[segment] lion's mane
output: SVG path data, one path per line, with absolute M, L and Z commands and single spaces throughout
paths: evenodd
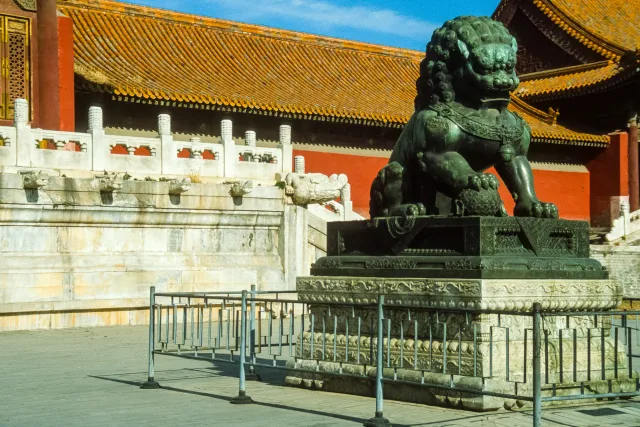
M 452 73 L 465 64 L 468 59 L 460 52 L 458 40 L 463 41 L 470 51 L 487 43 L 502 43 L 512 45 L 514 40 L 502 23 L 493 20 L 487 17 L 478 17 L 462 16 L 446 22 L 443 26 L 434 31 L 431 41 L 427 45 L 425 58 L 420 65 L 420 75 L 416 82 L 417 94 L 415 101 L 415 110 L 420 111 L 430 105 L 434 105 L 440 102 L 455 102 L 455 92 Z

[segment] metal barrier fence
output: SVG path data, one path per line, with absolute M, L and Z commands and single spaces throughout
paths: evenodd
M 256 291 L 253 285 L 251 291 L 188 293 L 157 293 L 151 288 L 150 311 L 148 378 L 141 388 L 158 388 L 154 370 L 154 356 L 164 354 L 238 364 L 239 368 L 239 394 L 230 402 L 236 404 L 253 403 L 247 392 L 247 379 L 258 379 L 255 369 L 283 369 L 310 381 L 317 375 L 347 377 L 375 383 L 376 404 L 374 417 L 366 422 L 365 426 L 390 425 L 383 412 L 383 387 L 426 387 L 433 393 L 455 402 L 464 400 L 477 404 L 471 396 L 503 399 L 519 406 L 533 405 L 533 426 L 541 426 L 542 404 L 568 400 L 626 398 L 640 395 L 640 381 L 634 361 L 640 357 L 640 311 L 576 312 L 542 312 L 539 303 L 529 312 L 512 312 L 470 309 L 422 308 L 385 304 L 385 295 L 379 295 L 377 304 L 323 303 L 306 304 L 297 301 L 294 291 L 270 292 Z

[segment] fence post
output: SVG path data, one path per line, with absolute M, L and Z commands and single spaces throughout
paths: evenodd
M 246 328 L 247 306 L 247 290 L 242 290 L 241 317 L 240 355 L 239 370 L 239 394 L 229 402 L 233 404 L 250 404 L 254 402 L 250 397 L 246 395 L 245 380 L 245 369 L 246 347 Z
M 542 412 L 541 389 L 541 305 L 537 302 L 533 304 L 533 407 L 533 427 L 541 427 Z
M 155 286 L 151 286 L 150 290 L 149 319 L 149 344 L 148 367 L 148 380 L 139 387 L 143 389 L 156 389 L 161 387 L 154 379 L 155 372 L 154 371 L 154 364 L 155 324 Z
M 251 362 L 249 366 L 249 371 L 246 375 L 245 380 L 248 381 L 260 381 L 261 379 L 259 375 L 255 371 L 255 366 L 256 359 L 255 346 L 256 342 L 255 331 L 256 330 L 255 321 L 256 306 L 255 299 L 257 294 L 256 289 L 256 285 L 251 285 L 251 298 L 249 316 L 249 329 L 250 333 L 249 340 L 250 356 Z
M 383 324 L 384 314 L 383 310 L 384 306 L 384 295 L 379 295 L 378 308 L 377 350 L 376 371 L 376 408 L 375 417 L 368 420 L 363 424 L 366 427 L 372 427 L 391 426 L 390 421 L 383 416 L 383 386 L 382 382 L 383 374 L 383 341 L 384 337 Z

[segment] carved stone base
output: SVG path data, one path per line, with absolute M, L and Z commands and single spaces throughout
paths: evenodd
M 531 406 L 530 401 L 489 396 L 459 391 L 461 389 L 524 396 L 532 396 L 531 383 L 523 384 L 490 378 L 486 379 L 463 376 L 398 369 L 384 369 L 384 378 L 390 379 L 384 383 L 384 395 L 385 399 L 440 406 L 446 406 L 476 411 L 489 411 L 519 407 Z M 374 397 L 376 372 L 375 367 L 359 365 L 298 359 L 287 362 L 289 368 L 316 371 L 318 372 L 300 372 L 286 377 L 285 385 L 329 392 L 351 394 Z M 636 388 L 637 374 L 630 380 L 621 374 L 618 379 L 611 379 L 611 392 L 634 392 Z M 594 380 L 585 385 L 584 390 L 586 394 L 609 393 L 609 381 Z M 580 394 L 580 383 L 565 382 L 555 395 Z M 344 373 L 363 375 L 363 379 L 340 375 Z M 543 390 L 543 396 L 552 396 L 552 390 Z M 548 404 L 549 406 L 567 404 L 561 401 Z M 592 401 L 588 399 L 580 401 L 586 403 Z
M 374 382 L 366 378 L 342 377 L 335 374 L 350 373 L 375 379 L 375 358 L 377 343 L 377 307 L 334 306 L 330 303 L 376 304 L 381 293 L 385 295 L 385 325 L 383 346 L 385 377 L 403 381 L 385 383 L 385 397 L 429 404 L 444 404 L 476 410 L 487 410 L 524 405 L 525 401 L 459 392 L 460 388 L 531 397 L 533 351 L 531 310 L 534 302 L 540 302 L 544 310 L 564 311 L 613 309 L 620 304 L 622 292 L 618 283 L 612 280 L 421 279 L 317 276 L 297 278 L 299 300 L 310 304 L 311 315 L 305 329 L 297 338 L 296 361 L 290 361 L 290 367 L 307 371 L 288 377 L 286 384 L 329 391 L 368 395 L 374 395 Z M 617 343 L 609 316 L 543 316 L 542 382 L 550 389 L 554 383 L 560 393 L 580 393 L 581 382 L 587 393 L 607 392 L 610 381 L 612 390 L 635 391 L 637 372 L 629 373 L 622 332 Z M 509 311 L 504 314 L 450 312 L 458 307 Z

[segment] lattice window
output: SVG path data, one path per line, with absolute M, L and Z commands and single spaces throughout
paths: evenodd
M 14 114 L 14 100 L 20 98 L 30 100 L 31 88 L 30 65 L 30 20 L 23 18 L 0 15 L 0 34 L 2 43 L 0 47 L 0 55 L 2 62 L 2 80 L 0 84 L 0 118 L 7 119 L 12 119 Z

